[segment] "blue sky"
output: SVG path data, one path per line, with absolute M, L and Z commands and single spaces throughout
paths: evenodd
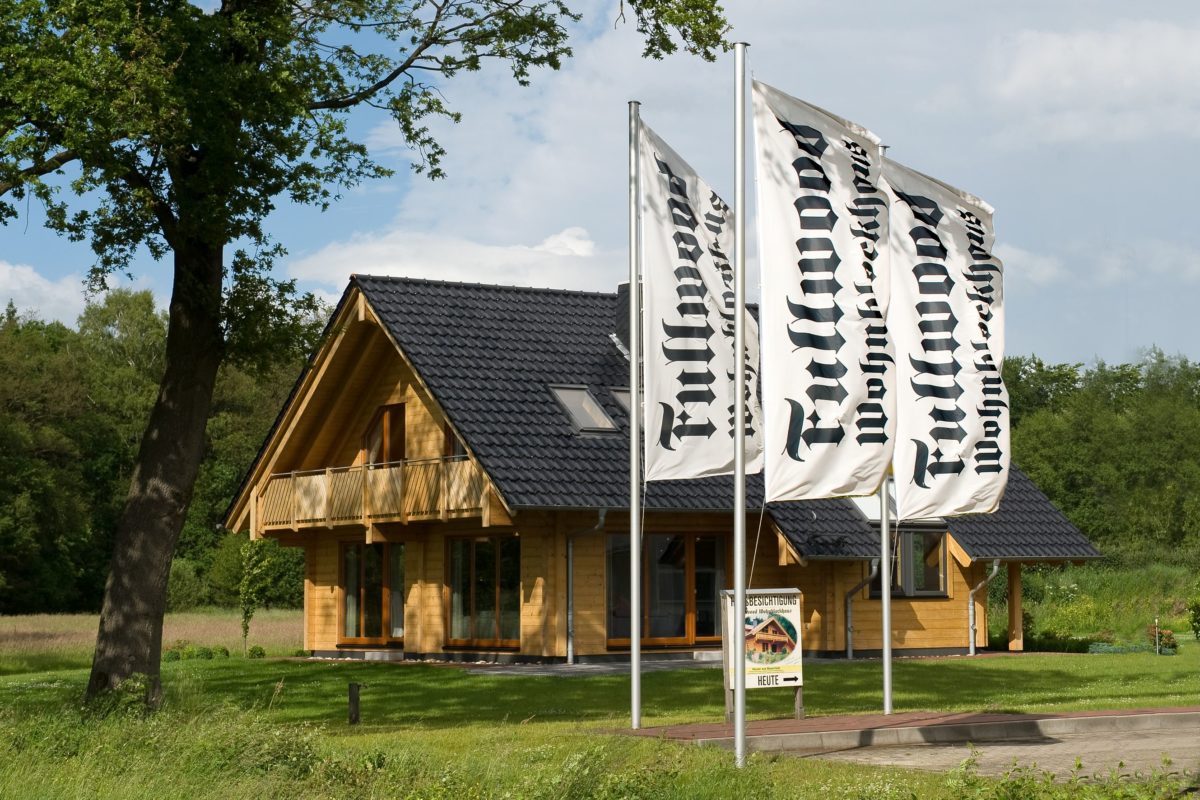
M 996 209 L 997 248 L 1006 266 L 1008 354 L 1037 354 L 1050 361 L 1130 361 L 1151 345 L 1200 359 L 1200 315 L 1192 310 L 1200 291 L 1200 228 L 1189 202 L 1200 177 L 1200 6 L 1193 2 L 1138 4 L 1108 2 L 904 3 L 817 3 L 794 0 L 741 0 L 726 4 L 736 37 L 750 43 L 750 68 L 756 78 L 873 129 L 890 147 L 888 156 L 987 199 Z M 359 187 L 328 213 L 284 205 L 270 221 L 270 230 L 291 251 L 280 272 L 333 299 L 353 272 L 611 291 L 626 272 L 626 101 L 641 100 L 643 118 L 728 199 L 732 200 L 733 70 L 731 54 L 710 65 L 682 55 L 657 63 L 640 59 L 640 40 L 630 25 L 613 26 L 617 2 L 586 0 L 574 57 L 560 72 L 536 74 L 531 88 L 517 87 L 501 69 L 457 77 L 442 88 L 448 101 L 465 115 L 461 124 L 437 126 L 448 151 L 447 179 L 433 183 L 407 173 L 408 154 L 392 124 L 370 112 L 359 113 L 352 122 L 380 159 L 399 170 L 396 178 Z M 0 232 L 0 297 L 45 317 L 72 321 L 84 304 L 81 280 L 92 259 L 87 245 L 69 243 L 44 230 L 40 208 L 31 206 Z M 152 289 L 162 303 L 169 292 L 169 272 L 145 258 L 137 264 L 135 285 Z M 751 241 L 750 284 L 758 281 Z

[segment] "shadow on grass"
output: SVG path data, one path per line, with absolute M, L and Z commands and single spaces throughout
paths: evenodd
M 387 664 L 299 662 L 248 662 L 234 661 L 195 668 L 185 663 L 179 671 L 192 671 L 192 680 L 180 681 L 184 695 L 196 692 L 207 702 L 224 702 L 267 710 L 280 721 L 346 721 L 348 682 L 362 683 L 362 713 L 365 724 L 441 728 L 466 724 L 517 723 L 525 720 L 604 723 L 623 729 L 629 716 L 629 681 L 627 676 L 541 677 L 490 673 L 486 670 L 416 664 Z M 1088 656 L 1053 656 L 1014 659 L 958 660 L 897 662 L 893 671 L 896 710 L 1010 711 L 1177 705 L 1200 693 L 1200 677 L 1193 673 L 1162 668 L 1161 660 Z M 643 710 L 645 725 L 720 721 L 725 713 L 721 671 L 692 669 L 643 675 Z M 812 665 L 806 672 L 805 704 L 810 715 L 877 713 L 881 710 L 881 672 L 879 662 Z M 754 718 L 787 717 L 793 708 L 790 691 L 749 691 L 747 713 Z
M 89 668 L 91 663 L 91 652 L 84 653 L 58 652 L 6 653 L 0 660 L 0 676 L 12 676 L 33 673 L 38 673 L 85 668 Z
M 362 719 L 365 726 L 438 730 L 464 725 L 515 724 L 525 721 L 576 723 L 595 728 L 623 729 L 628 722 L 629 684 L 628 675 L 551 677 L 498 674 L 485 669 L 421 664 L 252 660 L 234 659 L 216 661 L 190 661 L 163 665 L 168 707 L 197 712 L 224 705 L 257 710 L 280 722 L 325 722 L 335 731 L 346 723 L 348 683 L 362 683 Z M 1186 705 L 1200 695 L 1200 675 L 1193 664 L 1149 656 L 1050 656 L 1012 658 L 897 661 L 894 666 L 895 710 L 976 711 L 1029 711 Z M 689 669 L 643 675 L 643 713 L 645 726 L 721 721 L 725 710 L 720 669 Z M 881 668 L 876 662 L 811 664 L 806 670 L 805 705 L 811 716 L 880 712 L 881 706 Z M 88 673 L 83 669 L 10 676 L 0 680 L 0 705 L 38 713 L 56 705 L 77 705 Z M 791 692 L 758 690 L 747 693 L 750 718 L 783 718 L 791 715 Z

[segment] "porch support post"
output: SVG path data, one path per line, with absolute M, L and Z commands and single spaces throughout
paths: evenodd
M 1008 567 L 1008 616 L 1009 620 L 1008 629 L 1009 639 L 1008 650 L 1013 651 L 1023 651 L 1024 647 L 1023 642 L 1022 607 L 1021 566 L 1019 562 L 1009 562 Z

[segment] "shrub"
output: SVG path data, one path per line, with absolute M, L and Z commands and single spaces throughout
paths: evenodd
M 1190 626 L 1197 641 L 1200 641 L 1200 588 L 1198 588 L 1196 593 L 1188 603 L 1189 618 Z
M 191 610 L 205 603 L 207 593 L 205 584 L 201 579 L 194 564 L 190 560 L 180 558 L 172 561 L 168 580 L 167 599 L 167 610 L 173 612 Z
M 212 648 L 205 646 L 199 646 L 194 649 L 193 656 L 194 658 L 202 660 L 212 660 L 214 655 Z
M 212 648 L 213 658 L 230 658 L 230 651 L 224 646 L 219 645 Z
M 265 658 L 266 654 L 265 650 L 262 646 L 256 645 L 248 647 L 247 653 L 247 657 L 251 659 L 260 659 Z
M 1177 650 L 1178 644 L 1175 636 L 1172 630 L 1152 625 L 1147 626 L 1146 633 L 1152 649 L 1158 649 L 1165 653 L 1172 654 Z

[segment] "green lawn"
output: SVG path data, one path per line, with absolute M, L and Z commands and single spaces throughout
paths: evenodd
M 86 654 L 61 655 L 58 669 L 23 671 L 0 653 L 0 797 L 446 797 L 691 797 L 950 798 L 968 793 L 957 778 L 902 770 L 880 770 L 784 757 L 755 757 L 746 771 L 733 770 L 727 752 L 612 734 L 628 726 L 628 677 L 540 677 L 495 675 L 486 669 L 428 665 L 231 659 L 164 663 L 165 708 L 149 721 L 131 712 L 80 712 L 79 697 L 88 672 Z M 1051 710 L 1188 705 L 1200 699 L 1200 644 L 1185 640 L 1179 655 L 1073 655 L 897 660 L 894 670 L 895 710 Z M 719 669 L 646 674 L 643 679 L 644 721 L 647 726 L 720 719 L 724 710 Z M 806 708 L 813 715 L 878 712 L 881 704 L 879 662 L 811 663 L 806 670 Z M 790 710 L 788 692 L 749 692 L 750 717 L 786 716 Z M 361 682 L 363 724 L 353 729 L 345 724 L 347 683 Z

